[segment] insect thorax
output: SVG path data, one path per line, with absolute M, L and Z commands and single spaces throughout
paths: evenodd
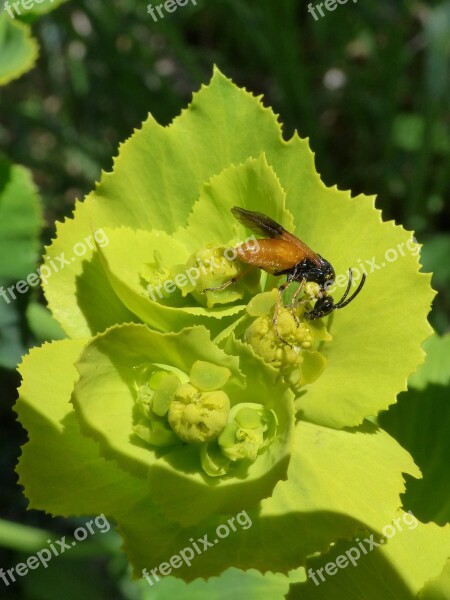
M 334 270 L 331 264 L 319 255 L 318 255 L 321 261 L 320 267 L 308 257 L 293 267 L 291 280 L 298 281 L 305 280 L 309 282 L 313 282 L 318 284 L 322 287 L 328 282 L 334 280 L 335 276 Z

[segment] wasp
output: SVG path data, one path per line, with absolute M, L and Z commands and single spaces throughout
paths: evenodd
M 330 314 L 335 310 L 344 308 L 359 294 L 364 285 L 366 278 L 364 274 L 355 292 L 349 296 L 353 278 L 350 267 L 346 290 L 340 300 L 335 303 L 332 297 L 328 295 L 327 290 L 335 282 L 335 272 L 330 262 L 314 251 L 298 238 L 278 223 L 269 217 L 259 212 L 250 211 L 236 206 L 230 209 L 234 217 L 251 230 L 266 237 L 257 240 L 259 247 L 256 252 L 243 244 L 234 249 L 240 260 L 251 268 L 259 268 L 275 276 L 287 275 L 286 282 L 279 286 L 273 321 L 277 331 L 277 318 L 282 299 L 283 292 L 291 283 L 296 282 L 300 284 L 294 294 L 288 308 L 298 324 L 298 320 L 294 313 L 297 298 L 307 282 L 314 282 L 319 286 L 314 307 L 305 313 L 306 318 L 310 320 L 318 319 Z M 244 271 L 238 276 L 228 281 L 216 288 L 208 288 L 203 292 L 223 289 L 232 284 L 248 271 Z

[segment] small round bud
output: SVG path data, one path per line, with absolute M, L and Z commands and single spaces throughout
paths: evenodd
M 228 396 L 223 391 L 201 392 L 190 384 L 183 384 L 177 391 L 169 407 L 168 416 L 169 423 L 173 430 L 180 439 L 189 443 L 205 443 L 217 438 L 226 425 L 230 410 L 230 402 Z

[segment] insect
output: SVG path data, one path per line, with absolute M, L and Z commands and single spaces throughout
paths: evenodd
M 287 280 L 278 288 L 278 292 L 273 321 L 277 331 L 277 319 L 283 291 L 293 282 L 301 283 L 292 298 L 291 304 L 287 307 L 298 323 L 297 319 L 293 311 L 297 305 L 296 300 L 307 282 L 316 282 L 319 286 L 319 290 L 315 298 L 316 302 L 313 308 L 304 315 L 310 320 L 321 318 L 330 314 L 335 310 L 345 308 L 360 292 L 367 278 L 364 274 L 355 292 L 349 296 L 353 278 L 350 267 L 346 290 L 340 300 L 335 303 L 332 297 L 328 295 L 327 290 L 335 281 L 335 272 L 331 264 L 319 254 L 315 252 L 299 239 L 271 218 L 261 213 L 247 210 L 236 206 L 231 209 L 232 214 L 245 226 L 257 233 L 268 236 L 258 240 L 259 247 L 256 252 L 242 244 L 235 249 L 240 260 L 251 268 L 255 267 L 277 276 L 287 274 Z M 203 292 L 223 289 L 232 284 L 247 271 L 215 288 L 209 288 Z

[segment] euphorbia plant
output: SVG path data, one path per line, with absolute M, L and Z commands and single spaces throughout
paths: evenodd
M 382 219 L 373 199 L 326 187 L 316 172 L 308 143 L 296 135 L 286 143 L 272 111 L 216 71 L 210 84 L 195 95 L 191 105 L 166 129 L 150 118 L 121 148 L 112 172 L 104 174 L 94 192 L 76 206 L 73 218 L 57 225 L 57 237 L 45 252 L 49 262 L 101 227 L 110 243 L 92 249 L 50 278 L 44 289 L 50 308 L 69 338 L 31 351 L 20 367 L 23 380 L 17 411 L 29 434 L 18 469 L 30 506 L 60 515 L 103 513 L 116 521 L 137 576 L 143 568 L 165 561 L 196 536 L 213 531 L 226 517 L 246 508 L 251 516 L 253 527 L 224 540 L 195 561 L 172 572 L 187 580 L 221 574 L 229 566 L 283 572 L 303 565 L 308 555 L 325 551 L 340 538 L 350 538 L 362 529 L 379 531 L 396 516 L 404 489 L 403 473 L 421 475 L 407 452 L 372 422 L 377 413 L 394 403 L 408 376 L 423 360 L 421 344 L 431 333 L 426 319 L 433 296 L 428 275 L 420 273 L 417 252 L 408 253 L 369 274 L 365 289 L 350 306 L 320 321 L 308 321 L 303 304 L 293 313 L 281 310 L 277 333 L 272 321 L 278 279 L 256 271 L 243 275 L 235 286 L 205 292 L 242 272 L 240 261 L 226 261 L 226 252 L 251 235 L 229 212 L 233 205 L 266 213 L 330 260 L 339 275 L 398 246 L 416 248 L 410 232 Z M 426 577 L 438 575 L 446 553 L 432 544 L 447 532 L 426 530 L 423 538 L 432 558 Z

